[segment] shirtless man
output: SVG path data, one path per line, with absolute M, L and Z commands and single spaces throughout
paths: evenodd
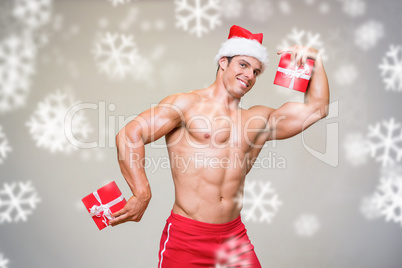
M 217 267 L 222 256 L 218 252 L 223 249 L 230 249 L 229 256 L 225 256 L 231 267 L 261 267 L 240 217 L 241 205 L 236 201 L 242 196 L 245 178 L 266 141 L 289 138 L 299 133 L 314 123 L 327 116 L 329 101 L 329 88 L 327 78 L 319 52 L 313 48 L 297 45 L 280 50 L 277 54 L 289 52 L 293 61 L 299 65 L 305 63 L 307 58 L 315 59 L 315 66 L 305 97 L 305 103 L 286 103 L 277 109 L 259 105 L 246 109 L 239 108 L 240 99 L 251 89 L 266 66 L 267 60 L 266 48 L 262 46 L 262 34 L 253 34 L 243 28 L 233 25 L 230 31 L 229 39 L 223 43 L 216 58 L 218 69 L 215 82 L 207 88 L 169 96 L 165 98 L 156 106 L 143 112 L 120 131 L 116 138 L 120 168 L 133 194 L 123 209 L 113 214 L 114 219 L 109 222 L 113 226 L 129 221 L 140 221 L 151 199 L 151 190 L 142 164 L 145 156 L 144 145 L 165 136 L 175 188 L 175 202 L 170 216 L 167 220 L 160 243 L 159 268 L 198 267 Z

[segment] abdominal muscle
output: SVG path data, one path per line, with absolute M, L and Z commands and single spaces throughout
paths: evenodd
M 171 147 L 169 153 L 171 164 L 173 178 L 175 186 L 175 203 L 173 207 L 173 212 L 188 218 L 203 222 L 212 223 L 225 223 L 237 218 L 240 214 L 243 191 L 244 180 L 246 175 L 247 165 L 241 162 L 244 158 L 242 152 L 233 153 L 233 150 L 227 149 L 207 149 L 207 150 L 191 154 L 183 152 L 177 152 Z M 179 154 L 183 164 L 181 165 L 174 161 L 175 152 Z M 176 157 L 176 160 L 180 158 Z

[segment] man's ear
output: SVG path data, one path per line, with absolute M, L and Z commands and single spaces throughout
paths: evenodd
M 220 57 L 219 64 L 220 68 L 224 71 L 227 66 L 228 61 L 227 58 L 228 57 L 222 57 L 221 59 Z

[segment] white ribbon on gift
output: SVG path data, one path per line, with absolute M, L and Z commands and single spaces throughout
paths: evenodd
M 282 77 L 292 78 L 292 79 L 289 86 L 290 89 L 293 89 L 295 80 L 295 78 L 299 78 L 309 80 L 311 77 L 310 73 L 310 69 L 308 65 L 304 65 L 304 68 L 299 68 L 298 70 L 298 66 L 295 66 L 295 69 L 287 69 L 280 67 L 278 67 L 278 71 L 282 73 Z
M 91 207 L 89 212 L 91 216 L 101 217 L 101 213 L 103 212 L 103 216 L 104 220 L 102 221 L 107 227 L 108 225 L 108 221 L 106 220 L 110 220 L 113 219 L 112 214 L 110 210 L 111 207 L 119 203 L 124 200 L 124 199 L 123 195 L 122 195 L 114 200 L 106 204 L 102 204 L 101 200 L 97 191 L 96 191 L 92 193 L 96 199 L 99 203 L 101 205 L 95 205 Z

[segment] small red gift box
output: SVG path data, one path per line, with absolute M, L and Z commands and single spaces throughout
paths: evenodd
M 96 191 L 88 195 L 82 199 L 82 201 L 93 219 L 99 230 L 101 230 L 109 225 L 109 220 L 113 218 L 111 215 L 115 212 L 123 208 L 126 203 L 126 201 L 118 187 L 114 181 L 102 187 Z
M 277 72 L 274 80 L 274 84 L 278 85 L 299 91 L 304 92 L 306 91 L 311 75 L 313 68 L 314 64 L 314 60 L 308 58 L 304 66 L 299 66 L 292 64 L 290 60 L 292 54 L 288 53 L 282 53 L 279 63 Z

